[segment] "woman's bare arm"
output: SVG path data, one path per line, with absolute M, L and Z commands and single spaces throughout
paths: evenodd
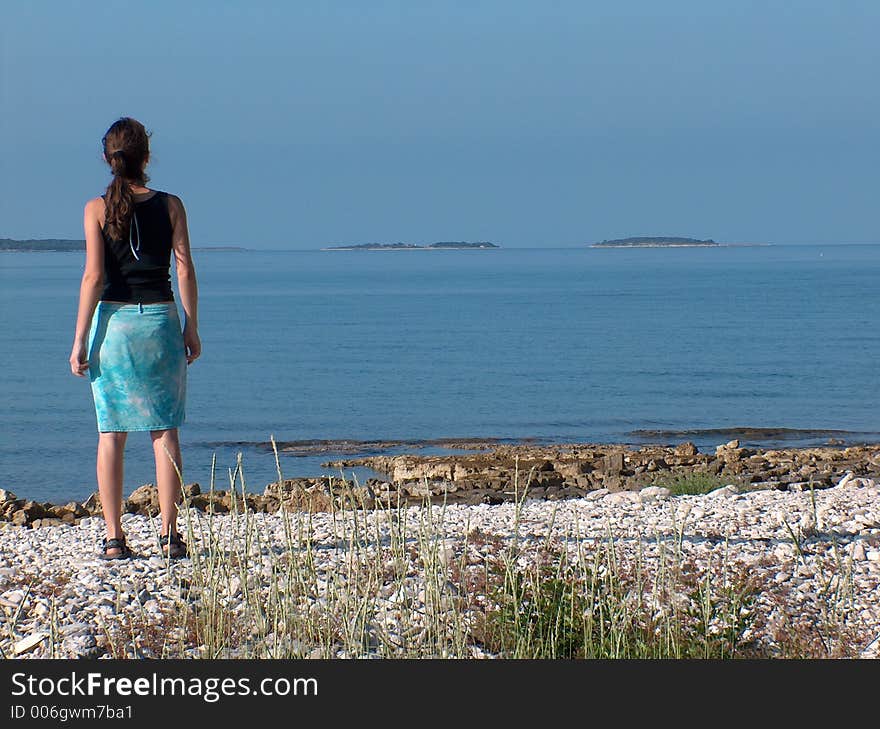
M 198 289 L 195 269 L 191 252 L 185 208 L 180 198 L 174 195 L 169 195 L 169 214 L 173 228 L 172 243 L 175 260 L 179 293 L 185 316 L 184 337 L 188 364 L 192 363 L 201 354 L 201 344 L 198 332 Z
M 72 373 L 78 376 L 84 377 L 88 368 L 88 336 L 93 314 L 104 288 L 104 252 L 100 218 L 103 212 L 104 202 L 100 197 L 87 201 L 84 211 L 84 228 L 86 243 L 86 262 L 81 282 L 74 340 L 69 361 Z

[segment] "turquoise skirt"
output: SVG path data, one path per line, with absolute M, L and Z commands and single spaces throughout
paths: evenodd
M 175 428 L 184 423 L 187 363 L 180 321 L 175 303 L 145 304 L 122 304 L 98 302 L 92 321 L 89 338 L 89 374 L 96 412 L 98 431 L 105 432 L 151 431 Z

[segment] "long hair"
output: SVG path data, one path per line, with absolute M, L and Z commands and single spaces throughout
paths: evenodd
M 102 139 L 103 151 L 114 177 L 106 189 L 105 225 L 109 236 L 116 241 L 123 238 L 128 231 L 134 206 L 134 198 L 129 185 L 134 182 L 144 186 L 149 179 L 144 170 L 145 164 L 149 156 L 149 135 L 142 123 L 128 117 L 122 117 L 112 124 Z

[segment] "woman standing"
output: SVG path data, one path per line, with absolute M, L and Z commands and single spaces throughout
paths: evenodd
M 106 559 L 123 559 L 131 556 L 121 525 L 124 449 L 129 431 L 151 431 L 162 527 L 160 543 L 166 556 L 185 557 L 187 550 L 177 531 L 177 508 L 181 494 L 182 467 L 178 431 L 185 418 L 186 368 L 201 354 L 197 310 L 198 293 L 184 206 L 178 196 L 147 188 L 146 166 L 149 160 L 149 136 L 140 121 L 122 117 L 109 128 L 102 141 L 104 158 L 114 175 L 104 195 L 87 201 L 84 212 L 86 263 L 81 285 L 75 335 L 69 362 L 74 375 L 90 378 L 98 425 L 97 481 L 107 533 L 100 556 Z M 178 288 L 186 319 L 182 332 L 169 276 L 172 252 L 176 265 Z

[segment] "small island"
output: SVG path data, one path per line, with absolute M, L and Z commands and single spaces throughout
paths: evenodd
M 400 242 L 391 244 L 387 243 L 368 243 L 353 245 L 332 246 L 321 248 L 321 250 L 443 250 L 466 249 L 496 249 L 501 246 L 483 240 L 482 242 L 438 242 L 427 245 L 421 245 Z
M 653 247 L 709 247 L 721 245 L 710 239 L 703 240 L 685 237 L 651 236 L 645 236 L 611 240 L 605 240 L 589 245 L 593 248 L 630 248 Z
M 61 239 L 36 239 L 20 240 L 5 238 L 0 238 L 0 251 L 35 251 L 50 252 L 81 251 L 85 250 L 85 240 Z

